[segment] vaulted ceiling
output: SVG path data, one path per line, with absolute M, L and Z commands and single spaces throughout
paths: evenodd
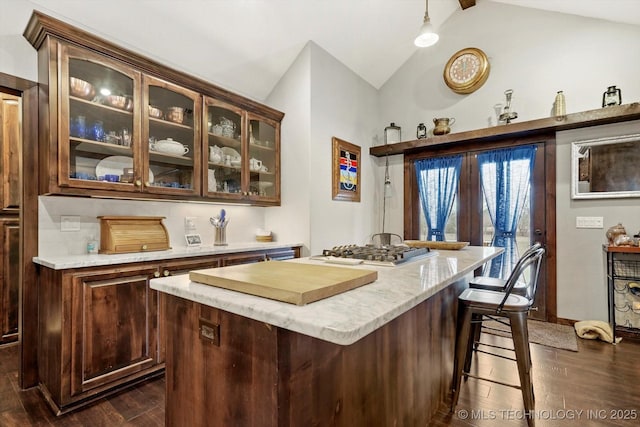
M 1 0 L 5 5 L 17 2 L 30 4 L 37 9 L 171 66 L 258 100 L 264 100 L 307 42 L 311 39 L 377 89 L 418 49 L 411 43 L 422 23 L 425 7 L 425 0 L 128 0 Z M 640 25 L 640 0 L 430 0 L 429 15 L 436 28 L 442 26 L 453 14 L 467 13 L 463 8 L 481 7 L 487 1 Z

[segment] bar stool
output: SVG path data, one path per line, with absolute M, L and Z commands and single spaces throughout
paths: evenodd
M 484 276 L 476 276 L 469 281 L 469 288 L 489 290 L 503 292 L 505 291 L 508 278 L 504 279 Z M 512 293 L 526 297 L 533 300 L 536 291 L 530 286 L 532 282 L 528 283 L 522 280 L 518 280 L 513 288 Z M 523 253 L 517 262 L 512 271 L 517 271 L 520 265 L 530 257 L 536 255 L 536 251 L 544 246 L 539 242 L 536 242 Z M 474 335 L 474 350 L 477 350 L 482 328 L 477 326 Z M 538 275 L 538 270 L 533 273 Z
M 534 426 L 534 420 L 531 416 L 535 406 L 533 386 L 531 379 L 531 362 L 527 327 L 528 313 L 533 303 L 540 265 L 545 251 L 544 248 L 538 248 L 522 262 L 518 263 L 507 280 L 505 292 L 468 288 L 458 297 L 458 325 L 454 365 L 453 394 L 451 406 L 452 412 L 458 401 L 462 377 L 470 377 L 488 381 L 522 390 L 524 406 L 529 426 Z M 476 328 L 481 327 L 482 318 L 486 317 L 508 319 L 514 345 L 515 359 L 504 357 L 516 361 L 519 375 L 520 385 L 514 385 L 474 375 L 469 372 L 471 363 L 471 350 Z M 533 291 L 531 298 L 514 294 L 513 289 L 518 281 L 530 266 L 534 272 L 530 285 Z
M 504 292 L 506 287 L 507 279 L 482 276 L 477 276 L 470 280 L 469 285 L 470 288 L 498 291 Z M 523 253 L 512 270 L 517 270 L 519 264 L 523 262 L 528 258 L 535 255 L 537 249 L 542 248 L 542 243 L 536 242 Z M 528 283 L 519 280 L 514 287 L 512 292 L 517 295 L 528 296 L 527 294 L 530 288 Z

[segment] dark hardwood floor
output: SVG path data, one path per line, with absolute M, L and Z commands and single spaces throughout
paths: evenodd
M 25 391 L 20 391 L 18 385 L 18 345 L 0 347 L 0 427 L 53 426 L 83 426 L 99 427 L 122 426 L 155 427 L 164 425 L 165 387 L 164 378 L 146 381 L 124 391 L 99 400 L 95 403 L 83 409 L 57 417 L 53 413 L 36 387 Z
M 535 422 L 536 427 L 565 426 L 640 426 L 640 341 L 627 339 L 616 345 L 595 341 L 578 339 L 578 352 L 556 349 L 531 343 L 533 370 L 533 382 L 536 401 Z M 462 384 L 459 402 L 452 414 L 447 406 L 443 407 L 430 424 L 431 427 L 451 426 L 456 427 L 494 427 L 498 426 L 513 427 L 527 426 L 523 411 L 522 395 L 520 390 L 471 378 Z M 474 358 L 472 373 L 512 384 L 519 384 L 515 362 L 479 353 Z M 481 341 L 506 346 L 511 344 L 510 339 L 484 334 Z
M 536 427 L 563 426 L 636 426 L 640 424 L 640 341 L 626 339 L 616 346 L 598 341 L 578 340 L 579 353 L 532 344 L 533 374 L 536 402 Z M 18 346 L 0 347 L 0 427 L 25 426 L 164 426 L 164 390 L 165 382 L 163 378 L 148 381 L 122 392 L 100 400 L 91 406 L 59 417 L 55 417 L 36 388 L 20 392 L 18 388 Z M 459 427 L 512 427 L 527 426 L 522 416 L 522 398 L 519 390 L 469 378 L 462 386 L 459 404 L 453 414 L 444 406 L 431 423 L 432 427 L 450 426 Z M 517 384 L 517 373 L 514 362 L 478 353 L 472 369 L 479 374 Z M 483 341 L 508 344 L 508 339 L 484 334 Z

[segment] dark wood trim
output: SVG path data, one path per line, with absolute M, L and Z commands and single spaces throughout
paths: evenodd
M 23 112 L 22 157 L 22 196 L 20 212 L 21 224 L 20 238 L 21 246 L 21 275 L 20 279 L 21 287 L 19 307 L 20 337 L 21 344 L 20 357 L 19 384 L 22 389 L 36 386 L 38 381 L 37 362 L 38 318 L 38 277 L 36 267 L 32 260 L 38 253 L 38 140 L 39 136 L 38 125 L 38 106 L 39 88 L 34 84 L 29 88 L 25 90 L 22 97 Z
M 26 91 L 31 88 L 36 87 L 38 83 L 15 76 L 10 75 L 0 72 L 0 87 L 4 89 L 8 89 L 8 93 L 11 93 L 17 96 L 20 96 L 22 92 Z
M 505 139 L 519 139 L 527 137 L 534 137 L 560 131 L 608 124 L 640 119 L 640 103 L 633 103 L 570 114 L 563 120 L 559 121 L 552 117 L 514 123 L 475 130 L 450 134 L 428 138 L 371 147 L 369 151 L 371 155 L 379 157 L 388 155 L 408 153 L 443 146 L 451 146 L 473 142 L 493 142 Z
M 273 120 L 281 121 L 285 114 L 253 100 L 234 93 L 203 80 L 179 71 L 166 67 L 151 59 L 118 46 L 104 39 L 70 25 L 38 11 L 34 11 L 23 35 L 37 51 L 50 35 L 92 50 L 132 66 L 147 74 L 166 80 L 191 89 L 204 95 L 239 106 L 244 109 L 257 113 Z
M 476 0 L 458 0 L 460 4 L 462 10 L 472 7 L 476 5 Z
M 556 238 L 556 205 L 555 201 L 556 189 L 556 152 L 555 135 L 551 133 L 531 135 L 521 138 L 498 139 L 489 141 L 472 140 L 467 142 L 460 141 L 456 144 L 425 147 L 404 154 L 404 239 L 419 239 L 419 221 L 420 209 L 414 162 L 418 159 L 464 153 L 464 158 L 461 173 L 467 173 L 471 180 L 469 187 L 460 185 L 458 201 L 459 212 L 465 211 L 460 206 L 467 203 L 478 210 L 467 216 L 458 215 L 458 232 L 461 240 L 468 241 L 473 245 L 482 246 L 481 226 L 478 222 L 482 216 L 481 192 L 473 189 L 480 189 L 479 178 L 476 162 L 471 161 L 474 152 L 530 144 L 544 144 L 544 159 L 537 158 L 536 167 L 544 167 L 545 182 L 537 182 L 533 184 L 544 187 L 544 200 L 534 201 L 534 206 L 541 206 L 545 213 L 544 239 L 546 251 L 544 276 L 546 285 L 545 290 L 545 313 L 540 315 L 548 321 L 555 322 L 557 317 Z
M 556 142 L 555 137 L 547 139 L 545 146 L 545 206 L 545 243 L 545 247 L 546 251 L 545 255 L 546 281 L 546 320 L 553 323 L 557 323 L 557 265 L 556 248 L 557 244 L 556 202 Z

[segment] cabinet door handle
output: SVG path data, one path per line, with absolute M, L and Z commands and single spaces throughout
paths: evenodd
M 153 274 L 153 275 L 155 278 L 159 278 L 160 277 L 160 273 L 159 271 L 155 271 Z
M 141 180 L 136 180 L 134 184 L 135 184 L 136 187 L 141 187 L 142 185 L 142 184 Z
M 146 181 L 148 182 L 145 182 L 145 186 L 147 187 L 151 186 L 150 182 Z
M 144 243 L 141 247 L 142 250 L 147 250 L 148 246 L 145 244 Z
M 163 273 L 164 276 L 166 277 L 170 275 L 170 271 L 168 270 L 164 270 Z

